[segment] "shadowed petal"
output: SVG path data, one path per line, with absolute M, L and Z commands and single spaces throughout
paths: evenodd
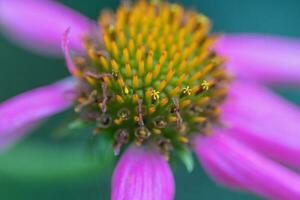
M 132 147 L 126 151 L 119 162 L 113 176 L 112 191 L 112 200 L 172 200 L 174 196 L 174 182 L 172 173 L 167 161 L 162 157 L 159 153 L 141 148 Z
M 65 59 L 67 68 L 72 75 L 75 76 L 77 75 L 77 71 L 76 67 L 73 62 L 69 51 L 69 37 L 71 30 L 69 27 L 65 32 L 62 39 L 61 44 L 61 45 Z
M 300 120 L 300 112 L 299 108 L 289 103 L 271 92 L 267 89 L 257 85 L 237 83 L 231 86 L 230 95 L 227 102 L 223 108 L 224 112 L 223 119 L 227 126 L 233 130 L 230 134 L 249 145 L 273 158 L 283 162 L 286 164 L 300 168 L 300 128 L 299 124 Z
M 288 199 L 292 200 L 300 199 L 300 176 L 284 167 L 281 166 L 261 156 L 247 147 L 239 143 L 227 135 L 229 133 L 217 130 L 214 136 L 205 138 L 198 138 L 196 145 L 196 151 L 199 158 L 204 167 L 212 177 L 221 183 L 234 188 L 247 190 L 268 198 L 275 199 L 281 199 L 283 200 Z
M 217 43 L 217 51 L 223 55 L 229 57 L 229 68 L 240 78 L 244 78 L 261 81 L 269 83 L 300 83 L 300 40 L 290 39 L 282 37 L 272 37 L 260 35 L 226 35 Z
M 16 42 L 21 44 L 28 48 L 34 50 L 38 53 L 57 54 L 61 54 L 61 50 L 60 47 L 62 35 L 68 27 L 72 27 L 72 32 L 70 35 L 70 44 L 72 49 L 79 51 L 82 49 L 81 39 L 84 34 L 89 32 L 93 25 L 88 19 L 78 13 L 67 8 L 54 1 L 48 0 L 26 0 L 28 1 L 20 0 L 0 0 L 0 26 L 4 31 L 8 37 L 12 38 Z
M 0 138 L 0 154 L 11 146 L 18 141 L 18 139 L 22 137 L 24 135 L 29 132 L 37 126 L 39 125 L 40 121 L 36 122 L 34 122 L 24 125 L 23 127 L 17 128 L 9 132 L 9 134 L 5 135 L 1 135 Z
M 17 139 L 23 135 L 29 130 L 35 126 L 39 121 L 64 110 L 69 107 L 72 101 L 71 99 L 73 95 L 70 92 L 74 91 L 75 83 L 73 79 L 66 79 L 55 84 L 43 87 L 24 93 L 4 102 L 0 104 L 0 148 L 3 148 L 13 142 Z

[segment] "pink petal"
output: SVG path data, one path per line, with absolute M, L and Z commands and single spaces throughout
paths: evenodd
M 287 200 L 285 199 L 293 200 L 300 199 L 300 176 L 284 167 L 277 164 L 261 156 L 247 147 L 239 143 L 227 135 L 228 133 L 224 131 L 217 130 L 215 136 L 204 138 L 198 138 L 196 145 L 196 152 L 201 162 L 210 175 L 215 179 L 228 186 L 240 189 L 245 189 L 267 198 Z
M 94 24 L 82 15 L 60 4 L 55 1 L 49 0 L 0 0 L 0 25 L 8 37 L 10 37 L 15 42 L 35 51 L 35 52 L 40 53 L 55 54 L 53 55 L 61 54 L 60 43 L 63 34 L 68 27 L 72 27 L 72 33 L 70 36 L 70 42 L 71 48 L 78 51 L 82 50 L 81 40 L 83 35 L 89 32 L 91 28 Z
M 73 96 L 71 92 L 74 90 L 75 84 L 74 79 L 66 79 L 55 84 L 43 87 L 21 94 L 9 100 L 0 104 L 0 148 L 3 148 L 13 142 L 17 139 L 25 134 L 29 130 L 35 126 L 39 121 L 64 110 L 70 106 L 72 102 L 71 98 Z
M 167 161 L 157 152 L 146 149 L 139 148 L 135 147 L 130 147 L 125 153 L 122 157 L 118 164 L 113 176 L 112 191 L 112 200 L 172 200 L 174 197 L 174 181 L 172 173 Z
M 239 78 L 243 78 L 271 83 L 300 83 L 300 40 L 281 37 L 273 37 L 261 35 L 249 35 L 243 34 L 241 35 L 226 35 L 219 41 L 216 48 L 218 52 L 229 58 L 229 69 L 233 71 Z
M 229 128 L 233 130 L 230 134 L 254 148 L 273 158 L 295 167 L 300 167 L 300 128 L 299 124 L 300 120 L 300 110 L 295 106 L 287 102 L 267 89 L 257 85 L 237 83 L 232 85 L 228 102 L 225 104 L 224 109 L 223 120 Z

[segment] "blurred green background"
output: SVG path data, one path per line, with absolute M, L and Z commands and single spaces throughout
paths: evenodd
M 61 139 L 57 137 L 59 133 L 65 132 L 61 128 L 65 118 L 70 116 L 72 112 L 66 112 L 49 120 L 31 135 L 11 150 L 0 156 L 0 199 L 7 200 L 39 199 L 50 200 L 83 200 L 109 199 L 110 189 L 110 181 L 114 159 L 111 155 L 110 148 L 100 144 L 98 149 L 90 148 L 91 138 L 86 137 L 89 133 L 77 134 Z M 185 1 L 177 1 L 188 7 L 196 9 L 208 15 L 214 23 L 214 30 L 218 32 L 255 32 L 296 37 L 300 38 L 299 17 L 300 1 L 296 0 L 210 0 L 187 0 Z M 68 75 L 63 59 L 51 59 L 35 55 L 15 46 L 0 35 L 0 55 L 1 59 L 0 78 L 0 102 L 21 92 L 43 85 L 51 83 Z M 195 170 L 189 174 L 184 167 L 179 165 L 174 168 L 176 180 L 176 200 L 192 200 L 201 199 L 205 200 L 224 199 L 236 200 L 241 199 L 258 199 L 252 195 L 230 191 L 218 186 L 206 175 L 197 162 Z M 93 0 L 84 1 L 74 0 L 62 0 L 61 2 L 96 20 L 100 10 L 105 7 L 115 9 L 120 2 L 116 0 L 107 1 Z M 299 90 L 295 89 L 277 88 L 278 92 L 290 100 L 300 104 Z

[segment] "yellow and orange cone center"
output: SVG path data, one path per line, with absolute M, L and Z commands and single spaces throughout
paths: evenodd
M 149 3 L 145 1 L 139 1 L 132 5 L 123 5 L 114 13 L 105 10 L 98 21 L 102 31 L 101 42 L 94 42 L 94 38 L 85 38 L 87 57 L 77 57 L 75 60 L 82 75 L 79 91 L 78 105 L 75 110 L 81 113 L 87 119 L 96 122 L 97 131 L 111 134 L 117 152 L 124 143 L 133 142 L 138 145 L 149 144 L 156 145 L 164 155 L 168 156 L 171 150 L 178 146 L 189 145 L 191 138 L 198 134 L 209 135 L 212 127 L 219 123 L 220 106 L 227 94 L 226 89 L 229 79 L 224 68 L 224 59 L 215 53 L 212 46 L 218 37 L 210 34 L 210 20 L 203 15 L 192 11 L 184 10 L 180 5 L 168 3 Z

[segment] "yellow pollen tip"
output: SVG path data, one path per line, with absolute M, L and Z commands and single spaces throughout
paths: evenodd
M 160 97 L 159 93 L 160 95 L 160 92 L 153 89 L 152 92 L 151 96 L 153 101 L 158 101 Z
M 123 91 L 125 95 L 128 95 L 129 94 L 129 90 L 127 86 L 124 86 Z
M 183 88 L 182 92 L 182 96 L 190 96 L 192 93 L 192 91 L 190 87 L 188 86 L 184 88 Z
M 209 90 L 210 86 L 210 83 L 205 80 L 201 83 L 201 85 L 202 89 L 206 91 Z
M 188 138 L 182 136 L 178 138 L 178 141 L 182 143 L 186 143 L 185 144 L 189 142 Z

